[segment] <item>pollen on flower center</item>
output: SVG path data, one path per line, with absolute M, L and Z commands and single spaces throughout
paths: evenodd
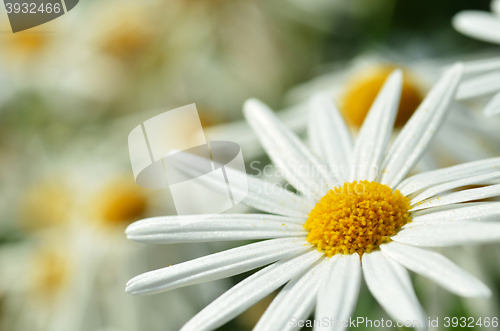
M 355 77 L 348 83 L 342 99 L 341 110 L 347 121 L 353 126 L 360 127 L 378 93 L 389 75 L 395 68 L 391 66 L 381 66 L 368 71 L 361 75 Z M 416 83 L 407 72 L 405 72 L 400 103 L 396 120 L 395 125 L 399 127 L 404 125 L 414 112 L 423 99 Z
M 330 257 L 336 254 L 369 253 L 382 244 L 390 241 L 390 236 L 394 235 L 405 224 L 411 221 L 409 213 L 410 206 L 409 199 L 401 194 L 398 190 L 393 191 L 390 187 L 376 182 L 362 181 L 358 182 L 354 181 L 332 189 L 321 199 L 310 213 L 303 227 L 308 231 L 307 240 L 312 244 L 317 246 L 318 251 L 322 251 Z

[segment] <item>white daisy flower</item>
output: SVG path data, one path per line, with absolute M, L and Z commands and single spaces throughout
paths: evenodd
M 3 217 L 0 222 L 0 232 L 5 239 L 12 238 L 0 245 L 0 295 L 2 302 L 1 330 L 63 331 L 68 330 L 118 330 L 125 331 L 152 330 L 178 330 L 193 314 L 230 287 L 224 279 L 216 284 L 200 284 L 198 288 L 187 288 L 179 292 L 171 292 L 168 298 L 152 298 L 138 302 L 123 292 L 122 284 L 142 270 L 161 266 L 165 255 L 178 262 L 213 252 L 213 244 L 201 244 L 184 251 L 178 247 L 139 246 L 125 239 L 122 234 L 126 226 L 138 219 L 149 216 L 170 214 L 175 210 L 173 204 L 168 205 L 168 192 L 141 188 L 128 173 L 129 161 L 127 153 L 121 154 L 115 151 L 126 151 L 123 139 L 116 143 L 117 133 L 123 133 L 121 125 L 132 126 L 126 119 L 118 128 L 111 125 L 107 126 L 107 145 L 98 145 L 96 135 L 89 134 L 68 144 L 67 148 L 56 157 L 46 151 L 46 144 L 35 145 L 37 150 L 30 154 L 37 167 L 27 167 L 23 158 L 11 160 L 9 169 L 0 169 L 0 182 L 8 185 L 1 205 Z M 22 173 L 22 177 L 12 181 L 13 173 Z M 81 153 L 90 149 L 92 153 Z
M 328 72 L 290 90 L 286 99 L 288 103 L 296 105 L 277 113 L 289 128 L 300 134 L 306 131 L 307 123 L 307 100 L 313 95 L 319 92 L 327 93 L 335 102 L 347 123 L 350 131 L 356 136 L 371 105 L 382 85 L 395 66 L 404 68 L 402 96 L 400 102 L 394 136 L 413 113 L 425 94 L 439 77 L 444 67 L 449 67 L 452 62 L 450 58 L 424 58 L 417 60 L 408 60 L 409 56 L 392 51 L 384 56 L 380 52 L 364 54 L 352 60 L 346 65 L 340 65 L 341 69 Z M 452 104 L 453 109 L 444 125 L 434 138 L 432 145 L 415 168 L 416 171 L 428 171 L 464 162 L 468 162 L 497 156 L 500 151 L 500 133 L 498 129 L 500 118 L 487 118 L 480 113 L 482 107 L 480 99 L 473 102 L 456 102 Z M 237 139 L 247 155 L 255 156 L 262 152 L 256 137 L 246 123 L 234 123 L 231 130 L 227 127 L 215 127 L 208 132 L 212 140 L 224 140 Z M 495 284 L 488 280 L 499 273 L 486 270 L 492 261 L 480 261 L 484 255 L 481 250 L 476 257 L 466 253 L 466 248 L 455 247 L 441 252 L 455 261 L 460 260 L 467 270 L 472 270 L 491 287 L 495 289 Z M 450 316 L 450 311 L 445 312 L 450 306 L 443 301 L 445 297 L 454 302 L 453 295 L 443 296 L 444 289 L 437 294 L 435 289 L 436 285 L 421 277 L 416 277 L 416 281 L 421 283 L 420 288 L 426 288 L 429 298 L 422 303 L 437 316 Z M 499 301 L 497 295 L 486 299 L 464 298 L 460 300 L 471 316 L 493 316 L 497 309 Z M 492 54 L 474 54 L 464 64 L 466 73 L 482 62 L 476 60 Z M 500 249 L 500 247 L 486 247 L 489 256 L 493 256 L 491 252 Z M 238 132 L 238 136 L 231 138 L 231 132 Z M 440 305 L 444 309 L 435 309 Z
M 126 291 L 134 295 L 151 294 L 231 276 L 268 265 L 233 287 L 192 318 L 181 330 L 212 330 L 224 324 L 281 286 L 285 285 L 257 324 L 254 330 L 287 330 L 293 328 L 289 319 L 305 320 L 316 306 L 315 319 L 322 322 L 324 317 L 333 323 L 315 329 L 345 329 L 336 326 L 335 322 L 349 320 L 356 303 L 362 275 L 375 298 L 393 319 L 403 321 L 421 321 L 414 326 L 420 330 L 427 330 L 427 318 L 413 290 L 407 268 L 425 276 L 456 294 L 468 297 L 488 297 L 491 293 L 485 285 L 441 255 L 421 248 L 483 243 L 500 241 L 500 225 L 491 221 L 499 216 L 499 203 L 464 203 L 499 194 L 498 184 L 482 188 L 449 192 L 470 184 L 496 182 L 500 159 L 490 159 L 424 173 L 404 179 L 426 150 L 447 115 L 463 70 L 462 64 L 456 64 L 446 72 L 425 99 L 386 153 L 395 119 L 402 88 L 402 72 L 396 69 L 389 77 L 375 100 L 354 144 L 339 113 L 328 97 L 318 95 L 311 100 L 309 123 L 309 137 L 314 152 L 310 151 L 265 105 L 255 99 L 245 103 L 245 115 L 267 152 L 289 183 L 299 190 L 298 195 L 285 189 L 277 192 L 264 181 L 230 170 L 227 176 L 248 181 L 249 191 L 244 203 L 270 214 L 259 214 L 161 217 L 143 220 L 130 225 L 126 232 L 129 239 L 149 243 L 169 243 L 229 240 L 270 239 L 142 274 L 127 282 Z
M 484 113 L 488 116 L 496 115 L 500 113 L 500 59 L 499 58 L 473 63 L 465 72 L 474 76 L 463 84 L 457 94 L 457 98 L 464 99 L 496 93 L 484 109 Z M 462 11 L 455 15 L 452 21 L 453 27 L 458 31 L 466 35 L 483 41 L 500 44 L 500 0 L 493 0 L 491 3 L 491 13 L 482 11 L 470 10 Z

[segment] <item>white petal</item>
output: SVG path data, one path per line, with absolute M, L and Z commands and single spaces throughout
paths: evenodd
M 483 112 L 485 116 L 490 117 L 500 114 L 500 93 L 496 93 L 493 97 L 487 104 Z
M 314 204 L 297 194 L 293 193 L 281 185 L 272 184 L 254 177 L 252 176 L 248 176 L 248 193 L 242 202 L 249 206 L 265 212 L 294 217 L 308 217 L 309 212 L 314 208 Z M 233 170 L 226 168 L 226 173 L 230 176 Z M 233 184 L 231 184 L 231 188 L 233 191 Z
M 288 281 L 308 268 L 325 255 L 314 250 L 308 253 L 292 258 L 285 259 L 271 265 L 247 278 L 230 289 L 206 307 L 185 324 L 181 331 L 197 331 L 212 330 L 224 324 L 238 315 L 256 303 Z
M 333 172 L 341 183 L 346 181 L 346 172 L 348 168 L 351 157 L 353 146 L 352 138 L 340 113 L 328 94 L 319 93 L 312 97 L 309 104 L 309 123 L 308 134 L 313 151 L 320 156 L 324 156 L 326 161 Z
M 451 210 L 455 209 L 467 208 L 475 206 L 484 205 L 482 206 L 487 205 L 491 203 L 492 202 L 470 202 L 466 203 L 461 203 L 449 205 L 442 206 L 426 209 L 411 212 L 412 218 L 414 222 L 416 217 L 431 214 L 438 212 Z
M 167 243 L 200 242 L 259 239 L 269 239 L 273 238 L 307 236 L 307 232 L 303 227 L 304 219 L 296 219 L 280 216 L 261 214 L 219 214 L 215 215 L 200 215 L 178 216 L 156 217 L 143 220 L 131 224 L 126 230 L 127 238 L 135 241 L 149 243 L 158 243 L 163 244 Z
M 399 185 L 397 187 L 403 195 L 407 196 L 431 186 L 462 179 L 499 171 L 500 167 L 500 157 L 493 158 L 461 164 L 447 168 L 440 169 L 416 175 L 408 178 Z
M 435 156 L 431 153 L 426 153 L 418 163 L 415 167 L 414 170 L 418 173 L 422 173 L 434 170 L 440 168 L 438 161 Z
M 500 196 L 500 184 L 489 186 L 479 188 L 466 190 L 438 196 L 426 201 L 420 202 L 410 211 L 414 211 L 427 208 L 442 206 L 459 203 L 490 198 Z
M 491 158 L 493 154 L 490 148 L 489 143 L 485 143 L 481 136 L 488 134 L 483 126 L 481 133 L 474 131 L 470 122 L 466 128 L 450 121 L 449 124 L 443 126 L 432 144 L 437 148 L 433 148 L 433 152 L 437 155 L 434 156 L 441 159 L 440 153 L 443 153 L 457 164 Z M 491 138 L 486 138 L 487 142 Z M 433 169 L 438 169 L 442 167 L 438 167 Z
M 361 281 L 361 262 L 358 254 L 351 254 L 338 257 L 333 263 L 328 272 L 323 275 L 320 286 L 320 290 L 318 294 L 318 302 L 316 308 L 315 319 L 322 321 L 326 318 L 331 321 L 340 321 L 349 320 L 355 308 L 359 292 Z M 343 330 L 343 327 L 337 327 L 332 323 L 328 323 L 328 326 L 315 327 L 314 330 Z
M 500 71 L 493 72 L 489 72 L 485 74 L 465 80 L 461 83 L 457 91 L 456 98 L 460 100 L 477 97 L 494 93 L 500 90 Z
M 249 123 L 273 162 L 279 167 L 282 172 L 284 177 L 296 188 L 307 196 L 312 197 L 321 198 L 323 193 L 336 184 L 330 177 L 326 166 L 309 151 L 295 134 L 283 124 L 269 108 L 261 102 L 254 99 L 250 99 L 245 102 L 244 109 L 244 113 Z
M 467 74 L 473 75 L 474 74 L 480 74 L 488 72 L 495 70 L 500 70 L 500 59 L 496 58 L 491 58 L 493 59 L 485 59 L 473 61 L 470 61 L 464 62 L 464 75 Z
M 403 229 L 436 222 L 440 223 L 451 222 L 455 223 L 464 221 L 467 222 L 482 221 L 482 222 L 499 220 L 500 214 L 500 202 L 486 202 L 488 203 L 468 204 L 459 204 L 442 211 L 432 212 L 421 215 L 412 214 L 412 222 L 405 225 Z
M 298 275 L 287 284 L 279 293 L 268 307 L 263 315 L 259 320 L 253 331 L 272 331 L 279 330 L 281 331 L 293 329 L 290 322 L 292 317 L 301 320 L 307 319 L 312 311 L 316 301 L 316 297 L 319 285 L 319 279 L 332 263 L 331 259 L 326 257 L 317 262 L 315 267 L 309 270 L 304 274 Z
M 261 156 L 264 152 L 264 151 L 255 134 L 248 124 L 246 120 L 241 120 L 208 127 L 203 130 L 208 141 L 229 141 L 237 143 L 242 149 L 244 157 L 248 159 L 255 159 Z M 306 131 L 308 111 L 307 110 L 307 104 L 303 102 L 279 111 L 277 114 L 287 126 L 297 133 L 302 133 Z
M 446 211 L 455 210 L 455 211 L 463 208 L 469 208 L 475 206 L 486 205 L 492 202 L 470 202 L 468 203 L 461 203 L 449 205 L 442 206 L 431 208 L 414 211 L 411 212 L 412 219 L 412 223 L 415 223 L 415 221 L 418 217 L 426 215 L 434 214 L 438 212 L 442 212 Z M 428 222 L 435 222 L 440 220 L 439 217 L 435 217 L 432 219 L 427 219 Z M 425 222 L 422 220 L 418 219 L 419 222 Z
M 363 254 L 362 263 L 362 267 L 365 280 L 370 291 L 379 303 L 394 320 L 411 321 L 420 321 L 419 325 L 414 327 L 418 330 L 427 330 L 427 319 L 423 310 L 415 294 L 408 272 L 400 265 L 391 259 L 385 256 L 383 252 L 379 251 Z
M 442 77 L 427 96 L 404 127 L 396 139 L 389 151 L 383 163 L 382 170 L 381 183 L 395 188 L 415 165 L 428 147 L 431 140 L 442 124 L 448 112 L 463 70 L 463 64 L 457 63 L 445 72 Z
M 353 156 L 350 165 L 350 174 L 349 181 L 360 180 L 366 180 L 373 181 L 378 177 L 382 160 L 387 148 L 394 124 L 398 108 L 401 95 L 403 78 L 401 70 L 397 69 L 386 80 L 383 86 L 372 105 L 362 126 L 355 144 Z
M 500 15 L 500 0 L 492 0 L 491 5 L 490 3 L 491 11 L 494 13 L 498 15 Z
M 491 222 L 472 222 L 461 221 L 457 222 L 440 222 L 428 223 L 420 225 L 417 222 L 408 224 L 394 236 L 391 239 L 398 242 L 416 246 L 431 247 L 438 247 L 462 245 L 494 243 L 500 241 L 500 224 Z
M 394 242 L 391 242 L 380 246 L 381 250 L 391 258 L 405 267 L 421 275 L 429 278 L 441 286 L 458 295 L 466 297 L 488 297 L 492 294 L 488 287 L 476 278 L 459 267 L 445 257 L 438 253 Z
M 500 43 L 500 18 L 487 12 L 469 10 L 460 12 L 453 17 L 452 24 L 455 29 L 464 34 L 477 39 L 494 43 Z
M 145 273 L 135 277 L 128 282 L 126 288 L 127 292 L 135 295 L 144 294 L 152 294 L 190 285 L 228 277 L 263 266 L 288 256 L 308 250 L 311 246 L 304 238 L 286 238 L 265 241 L 247 245 L 203 257 L 168 267 Z
M 232 178 L 230 188 L 234 196 L 245 196 L 242 202 L 247 205 L 266 212 L 293 217 L 306 217 L 314 206 L 310 202 L 296 194 L 289 191 L 281 185 L 272 184 L 233 168 L 226 166 L 224 168 L 228 178 Z M 213 190 L 213 191 L 227 194 L 228 187 L 226 182 L 218 180 L 212 176 L 201 176 L 205 171 L 207 161 L 212 168 L 212 161 L 196 155 L 184 153 L 183 158 L 178 158 L 172 165 L 178 170 L 192 178 L 197 178 L 198 182 Z M 214 162 L 214 165 L 219 165 Z
M 470 107 L 460 103 L 456 103 L 454 106 L 454 109 L 450 115 L 449 120 L 457 127 L 456 130 L 462 130 L 466 128 L 472 133 L 476 134 L 480 137 L 484 139 L 494 139 L 496 140 L 500 138 L 498 127 L 498 121 L 493 121 L 485 117 L 484 114 L 475 111 L 471 111 Z M 465 132 L 461 131 L 461 135 Z
M 467 177 L 442 184 L 434 186 L 424 191 L 415 197 L 411 199 L 410 204 L 413 205 L 419 202 L 434 196 L 440 193 L 452 190 L 458 188 L 471 185 L 475 185 L 479 184 L 490 183 L 500 178 L 500 171 L 495 171 L 497 172 L 488 173 L 470 177 Z

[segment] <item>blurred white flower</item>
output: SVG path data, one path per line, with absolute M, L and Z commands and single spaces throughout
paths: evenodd
M 216 123 L 242 116 L 238 110 L 243 101 L 250 96 L 255 95 L 276 104 L 288 86 L 318 61 L 317 51 L 321 47 L 320 38 L 327 32 L 312 28 L 286 15 L 292 6 L 288 4 L 271 6 L 255 0 L 243 1 L 210 1 L 155 0 L 135 1 L 104 0 L 84 3 L 52 23 L 14 35 L 4 35 L 0 40 L 0 53 L 10 54 L 21 49 L 23 56 L 6 57 L 0 68 L 10 68 L 10 61 L 21 63 L 9 78 L 21 89 L 33 89 L 43 94 L 54 103 L 52 107 L 62 112 L 79 112 L 80 116 L 94 116 L 104 111 L 128 113 L 159 107 L 177 107 L 181 104 L 196 102 L 202 116 Z M 7 40 L 18 41 L 8 44 Z
M 207 125 L 241 118 L 240 106 L 248 97 L 256 96 L 276 106 L 281 100 L 282 94 L 320 61 L 324 40 L 333 31 L 340 31 L 345 18 L 355 18 L 361 22 L 377 14 L 388 13 L 393 0 L 375 2 L 366 0 L 326 2 L 322 0 L 302 3 L 293 0 L 264 2 L 258 0 L 214 1 L 154 0 L 134 1 L 103 0 L 82 2 L 73 10 L 56 20 L 21 33 L 3 35 L 0 39 L 0 72 L 6 69 L 9 88 L 15 87 L 15 91 L 32 91 L 41 95 L 50 104 L 49 108 L 59 116 L 73 117 L 80 121 L 98 116 L 104 112 L 121 113 L 133 113 L 140 109 L 163 107 L 173 108 L 195 101 Z
M 468 72 L 472 77 L 467 81 L 463 83 L 461 88 L 456 95 L 460 99 L 466 99 L 496 93 L 487 104 L 484 110 L 484 115 L 491 116 L 500 114 L 500 58 L 484 61 L 476 63 L 469 68 Z M 480 11 L 476 11 L 468 10 L 460 12 L 453 17 L 452 24 L 456 30 L 464 34 L 477 39 L 498 44 L 500 44 L 500 0 L 492 0 L 491 5 L 492 13 Z
M 163 190 L 146 190 L 134 182 L 128 159 L 123 158 L 123 148 L 127 158 L 124 134 L 120 149 L 112 137 L 105 145 L 93 136 L 68 143 L 67 150 L 58 157 L 38 158 L 30 172 L 25 170 L 23 183 L 14 183 L 19 186 L 24 186 L 16 196 L 15 205 L 3 207 L 17 210 L 18 238 L 0 247 L 0 294 L 3 299 L 4 314 L 0 320 L 0 329 L 9 331 L 28 330 L 40 331 L 93 330 L 177 330 L 190 316 L 223 291 L 228 286 L 222 282 L 207 286 L 201 285 L 194 291 L 180 291 L 166 297 L 136 301 L 124 294 L 122 285 L 130 276 L 146 268 L 154 268 L 166 262 L 173 263 L 189 258 L 194 258 L 216 249 L 207 245 L 193 245 L 189 250 L 158 247 L 145 249 L 126 240 L 122 234 L 126 226 L 141 217 L 169 213 L 175 210 L 169 202 L 167 192 Z M 92 148 L 92 153 L 81 152 Z
M 345 68 L 324 74 L 291 90 L 287 95 L 288 103 L 297 104 L 305 103 L 312 94 L 318 91 L 327 92 L 339 106 L 344 116 L 355 133 L 358 129 L 384 79 L 388 74 L 388 69 L 397 66 L 405 68 L 404 75 L 405 82 L 400 106 L 399 125 L 404 124 L 413 113 L 421 97 L 437 79 L 438 75 L 451 63 L 453 59 L 425 59 L 408 61 L 401 57 L 383 57 L 371 54 L 357 58 Z M 500 118 L 486 118 L 480 112 L 484 106 L 481 100 L 476 99 L 465 100 L 461 97 L 468 88 L 472 78 L 480 70 L 488 70 L 496 61 L 488 59 L 484 60 L 473 60 L 464 62 L 464 75 L 458 88 L 456 98 L 458 102 L 453 103 L 449 117 L 442 129 L 436 136 L 429 152 L 420 165 L 425 167 L 421 170 L 429 170 L 436 167 L 439 162 L 441 167 L 495 156 L 500 152 Z
M 321 92 L 328 94 L 339 108 L 347 123 L 352 134 L 356 135 L 375 97 L 392 68 L 399 67 L 403 68 L 404 83 L 398 117 L 396 123 L 396 131 L 410 118 L 422 98 L 446 67 L 450 65 L 453 59 L 432 59 L 408 60 L 391 52 L 392 56 L 385 56 L 371 53 L 357 57 L 348 63 L 339 64 L 332 70 L 289 90 L 285 97 L 285 103 L 291 106 L 277 113 L 291 130 L 301 134 L 306 131 L 307 107 L 309 98 L 316 93 Z M 483 103 L 477 99 L 461 100 L 452 104 L 453 109 L 443 127 L 435 137 L 429 151 L 418 166 L 419 170 L 431 170 L 441 166 L 446 166 L 496 156 L 500 151 L 500 118 L 487 118 L 482 115 Z M 229 125 L 209 128 L 206 134 L 213 140 L 222 140 L 231 137 L 241 145 L 246 157 L 255 157 L 263 153 L 256 137 L 245 122 L 236 122 Z M 468 84 L 471 73 L 477 71 L 481 64 L 490 63 L 490 60 L 472 60 L 465 62 L 465 71 L 463 80 L 459 86 L 458 91 Z

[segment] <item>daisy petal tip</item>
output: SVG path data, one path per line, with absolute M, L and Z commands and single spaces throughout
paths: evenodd
M 480 286 L 475 294 L 470 297 L 484 298 L 488 298 L 492 297 L 492 292 L 490 288 L 486 285 L 481 282 L 481 285 L 483 286 Z
M 500 14 L 500 0 L 492 0 L 490 4 L 490 8 L 493 13 Z
M 492 292 L 490 288 L 482 282 L 478 280 L 476 280 L 474 289 L 470 289 L 461 293 L 457 293 L 461 296 L 465 298 L 479 298 L 488 299 L 492 297 Z
M 130 289 L 127 289 L 126 287 L 125 291 L 126 293 L 131 295 L 134 296 L 139 296 L 142 294 L 138 292 Z
M 130 224 L 126 227 L 125 232 L 126 235 L 133 234 L 138 234 L 138 232 L 140 232 L 143 227 L 145 223 L 148 219 L 142 219 L 144 220 L 139 220 L 134 222 Z
M 256 98 L 251 98 L 246 100 L 243 106 L 244 113 L 247 114 L 248 112 L 252 112 L 256 110 L 260 110 L 264 108 L 264 109 L 268 108 L 263 102 Z
M 137 277 L 135 277 L 131 279 L 126 283 L 126 290 L 128 293 L 128 290 L 130 287 L 135 281 Z
M 403 73 L 402 69 L 398 68 L 395 68 L 391 73 L 387 79 L 385 84 L 389 85 L 392 89 L 401 89 L 403 85 Z
M 467 34 L 469 33 L 469 29 L 468 28 L 471 24 L 476 18 L 476 17 L 484 15 L 489 15 L 489 13 L 481 11 L 473 10 L 463 10 L 465 11 L 461 11 L 454 15 L 451 21 L 452 25 L 454 29 L 461 33 Z
M 134 292 L 133 286 L 130 285 L 130 281 L 128 282 L 127 283 L 125 287 L 125 292 L 132 295 L 135 295 L 135 290 Z
M 148 291 L 143 289 L 140 284 L 137 284 L 137 282 L 133 282 L 135 278 L 133 278 L 126 284 L 125 288 L 125 292 L 131 295 L 136 296 L 142 295 L 144 294 L 148 294 Z
M 131 235 L 135 233 L 136 232 L 135 229 L 136 226 L 134 226 L 135 223 L 128 225 L 124 232 L 127 236 L 128 239 L 129 235 Z
M 136 242 L 141 242 L 138 237 L 134 234 L 130 233 L 127 233 L 126 236 L 127 240 L 133 241 Z
M 465 19 L 463 18 L 468 16 L 467 12 L 459 12 L 453 16 L 451 21 L 452 25 L 455 30 L 460 31 L 460 30 L 462 26 L 462 21 Z
M 493 43 L 500 43 L 500 36 L 498 33 L 498 29 L 500 26 L 500 21 L 496 15 L 486 11 L 470 10 L 466 10 L 455 15 L 452 20 L 452 26 L 459 32 L 473 38 Z
M 465 69 L 465 66 L 463 62 L 457 61 L 459 62 L 455 62 L 447 71 L 450 75 L 461 77 Z
M 398 68 L 397 68 L 393 70 L 390 76 L 391 77 L 393 77 L 393 79 L 397 79 L 402 85 L 403 79 L 403 73 L 402 69 Z

